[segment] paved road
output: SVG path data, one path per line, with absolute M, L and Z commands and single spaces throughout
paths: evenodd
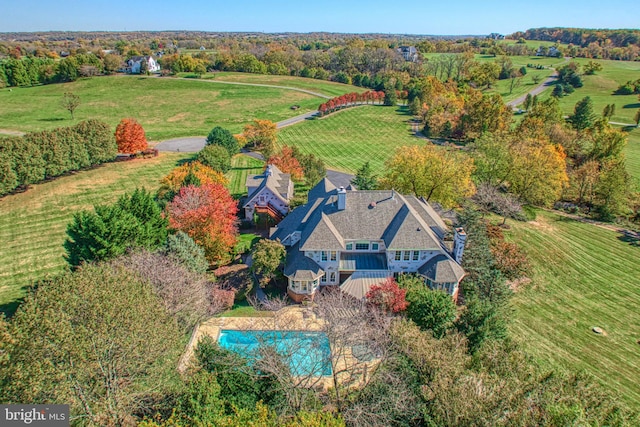
M 206 137 L 183 137 L 162 141 L 154 147 L 160 151 L 183 152 L 199 152 L 205 145 Z M 288 126 L 313 118 L 319 111 L 313 111 L 306 113 L 275 123 L 278 129 Z
M 511 101 L 506 103 L 507 106 L 514 108 L 523 103 L 529 93 L 532 97 L 539 94 L 545 90 L 555 82 L 558 76 L 557 70 L 554 70 L 554 72 L 538 86 L 527 93 Z M 556 68 L 561 65 L 569 61 L 572 58 L 565 57 L 563 62 L 557 65 Z
M 508 106 L 514 108 L 519 105 L 523 103 L 529 93 L 532 97 L 539 94 L 554 84 L 558 76 L 557 71 L 553 71 L 555 72 L 538 86 L 527 93 L 505 104 Z

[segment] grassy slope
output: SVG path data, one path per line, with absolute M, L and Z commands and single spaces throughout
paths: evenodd
M 584 85 L 573 93 L 560 99 L 560 106 L 565 114 L 572 114 L 576 103 L 586 96 L 590 96 L 594 105 L 594 111 L 599 115 L 603 110 L 605 105 L 613 103 L 616 105 L 616 111 L 611 121 L 626 123 L 633 123 L 633 118 L 636 112 L 640 107 L 640 102 L 637 95 L 614 95 L 613 93 L 619 85 L 629 80 L 635 80 L 640 78 L 640 62 L 598 60 L 603 66 L 603 70 L 594 75 L 588 76 L 582 76 Z M 580 58 L 573 60 L 581 64 L 585 64 L 590 60 Z
M 232 162 L 232 169 L 226 174 L 229 179 L 229 188 L 230 192 L 235 199 L 239 198 L 247 192 L 245 184 L 247 176 L 261 173 L 264 166 L 264 162 L 245 155 L 241 154 L 233 157 Z
M 285 86 L 308 90 L 330 96 L 339 96 L 346 93 L 355 92 L 363 92 L 368 89 L 355 86 L 315 79 L 289 76 L 253 74 L 248 73 L 230 72 L 217 72 L 215 73 L 207 73 L 201 77 L 205 79 L 211 79 L 232 82 L 252 83 Z
M 640 360 L 637 342 L 640 338 L 640 318 L 637 313 L 640 305 L 640 287 L 638 283 L 638 263 L 640 248 L 621 241 L 618 233 L 562 217 L 552 213 L 540 212 L 534 223 L 511 223 L 513 231 L 507 232 L 508 238 L 519 243 L 528 254 L 533 265 L 532 284 L 524 290 L 517 293 L 514 299 L 516 310 L 513 325 L 514 335 L 541 361 L 554 365 L 587 370 L 610 389 L 619 391 L 630 405 L 640 409 Z M 606 336 L 599 336 L 590 331 L 596 325 L 606 330 Z
M 354 173 L 368 160 L 376 173 L 381 174 L 384 162 L 398 146 L 417 144 L 422 142 L 411 135 L 411 129 L 407 121 L 410 117 L 403 108 L 376 106 L 357 107 L 344 110 L 321 119 L 307 121 L 281 130 L 278 136 L 278 144 L 297 145 L 303 152 L 316 154 L 331 168 L 347 172 Z
M 193 79 L 148 78 L 142 77 L 113 76 L 78 80 L 72 83 L 0 90 L 0 128 L 28 131 L 72 125 L 68 112 L 59 105 L 63 93 L 70 91 L 80 96 L 81 104 L 76 112 L 76 121 L 92 118 L 101 119 L 114 126 L 124 117 L 134 117 L 142 124 L 150 140 L 158 140 L 181 136 L 206 135 L 216 124 L 225 127 L 235 133 L 240 131 L 243 125 L 256 118 L 278 121 L 316 109 L 322 98 L 295 91 L 271 88 L 225 85 Z M 296 111 L 291 110 L 290 106 L 296 104 L 302 107 Z
M 158 189 L 160 179 L 181 162 L 190 157 L 186 154 L 163 153 L 158 158 L 108 164 L 96 169 L 84 171 L 33 187 L 25 192 L 0 199 L 0 239 L 4 244 L 0 246 L 0 307 L 21 297 L 24 293 L 24 287 L 36 280 L 60 271 L 65 267 L 63 244 L 65 237 L 66 226 L 70 221 L 74 212 L 83 209 L 92 209 L 93 205 L 110 202 L 120 195 L 137 187 L 144 187 L 151 191 Z M 247 174 L 262 172 L 262 162 L 245 155 L 238 155 L 233 158 L 233 168 L 228 174 L 232 194 L 237 193 L 238 197 L 247 190 L 244 186 Z
M 640 129 L 635 129 L 628 134 L 628 143 L 625 150 L 626 162 L 627 169 L 630 174 L 640 183 Z
M 157 158 L 107 164 L 95 169 L 81 172 L 34 186 L 26 192 L 0 198 L 0 281 L 0 306 L 21 297 L 24 293 L 22 287 L 27 286 L 32 281 L 62 270 L 66 264 L 63 258 L 64 252 L 62 245 L 65 239 L 66 226 L 70 221 L 74 212 L 83 209 L 91 209 L 93 205 L 112 201 L 125 192 L 141 186 L 153 191 L 158 188 L 160 179 L 181 161 L 188 157 L 184 154 L 169 154 L 163 153 Z

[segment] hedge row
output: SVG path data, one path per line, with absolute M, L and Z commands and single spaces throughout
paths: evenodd
M 96 120 L 88 120 L 71 127 L 29 133 L 21 137 L 6 137 L 0 138 L 0 196 L 7 194 L 19 187 L 23 187 L 68 173 L 114 160 L 117 153 L 117 147 L 113 132 L 107 124 Z

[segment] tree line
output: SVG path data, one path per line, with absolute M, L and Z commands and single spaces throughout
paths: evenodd
M 44 180 L 57 177 L 72 171 L 80 170 L 114 160 L 118 151 L 113 132 L 108 124 L 95 120 L 88 120 L 71 127 L 28 133 L 23 136 L 0 137 L 0 195 L 5 195 L 21 187 L 26 187 Z

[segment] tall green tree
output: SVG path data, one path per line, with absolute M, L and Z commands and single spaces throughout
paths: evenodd
M 240 149 L 238 142 L 231 132 L 221 127 L 217 126 L 211 130 L 206 139 L 206 145 L 219 145 L 225 148 L 228 152 L 230 156 L 232 156 L 238 153 Z
M 285 248 L 279 240 L 261 239 L 254 246 L 251 253 L 253 264 L 252 269 L 258 274 L 262 276 L 261 281 L 261 285 L 264 286 L 274 278 L 279 267 L 284 261 L 286 254 Z
M 231 168 L 231 157 L 226 148 L 220 145 L 206 145 L 198 154 L 197 160 L 203 164 L 219 172 L 224 173 L 228 172 Z
M 354 178 L 351 182 L 357 189 L 362 190 L 373 190 L 377 188 L 377 176 L 373 174 L 371 169 L 370 162 L 365 162 L 362 166 L 357 172 Z
M 160 208 L 155 201 L 152 195 L 144 190 L 136 189 L 131 195 L 125 194 L 114 205 L 99 205 L 94 207 L 94 212 L 82 211 L 75 214 L 72 221 L 67 227 L 67 233 L 68 237 L 64 244 L 69 264 L 73 266 L 77 266 L 84 262 L 109 259 L 122 255 L 130 248 L 141 247 L 149 249 L 156 249 L 166 242 L 168 221 L 163 216 Z
M 592 127 L 595 122 L 595 116 L 593 108 L 593 103 L 590 97 L 586 96 L 576 104 L 574 108 L 574 112 L 568 119 L 572 126 L 576 131 L 580 132 Z
M 439 338 L 443 337 L 452 326 L 456 316 L 456 309 L 454 301 L 450 295 L 442 291 L 438 291 L 429 289 L 421 278 L 409 276 L 401 276 L 398 280 L 399 286 L 407 290 L 406 295 L 406 300 L 409 304 L 406 313 L 408 318 L 412 320 L 423 330 L 428 330 L 432 331 L 434 337 Z

